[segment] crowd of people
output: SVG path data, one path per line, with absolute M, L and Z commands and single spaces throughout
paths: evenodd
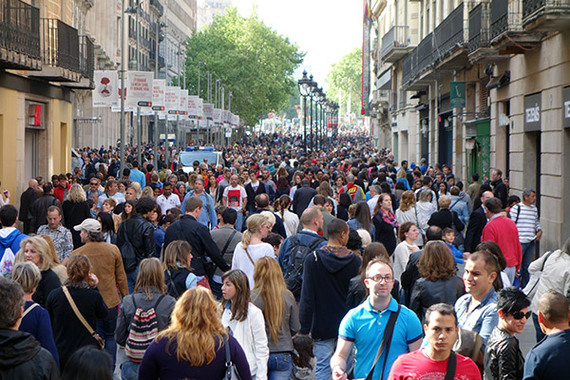
M 337 148 L 306 153 L 300 140 L 274 134 L 244 139 L 241 143 L 221 148 L 223 163 L 196 162 L 188 173 L 179 163 L 177 149 L 160 147 L 155 168 L 152 147 L 126 147 L 125 168 L 121 171 L 117 148 L 77 149 L 71 172 L 30 180 L 18 203 L 7 191 L 0 194 L 0 377 L 14 379 L 221 379 L 423 379 L 570 379 L 570 335 L 568 298 L 570 294 L 570 239 L 558 250 L 540 255 L 535 246 L 542 233 L 534 189 L 524 189 L 522 199 L 512 194 L 499 168 L 492 170 L 490 179 L 475 174 L 464 184 L 446 164 L 395 162 L 389 149 L 374 149 L 364 137 L 339 137 Z M 524 359 L 516 335 L 521 333 L 530 318 L 535 325 L 537 344 Z

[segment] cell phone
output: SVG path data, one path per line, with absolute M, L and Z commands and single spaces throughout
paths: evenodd
M 8 194 L 8 190 L 4 190 L 3 192 L 6 197 Z

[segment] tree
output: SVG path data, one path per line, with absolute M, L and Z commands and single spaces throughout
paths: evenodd
M 253 125 L 264 112 L 281 112 L 297 85 L 292 76 L 296 67 L 301 64 L 304 53 L 299 52 L 299 48 L 260 21 L 255 14 L 247 18 L 240 16 L 235 8 L 229 7 L 224 16 L 216 17 L 213 23 L 200 32 L 196 32 L 188 41 L 186 64 L 186 84 L 190 94 L 196 94 L 198 85 L 198 62 L 205 62 L 207 66 L 201 68 L 200 98 L 207 99 L 207 80 L 204 76 L 204 72 L 210 72 L 212 79 L 212 102 L 214 98 L 215 79 L 219 78 L 225 86 L 225 110 L 228 105 L 228 91 L 232 92 L 231 108 L 233 113 L 240 115 L 240 119 L 245 123 Z
M 359 114 L 361 95 L 362 53 L 362 48 L 356 48 L 342 57 L 339 62 L 332 65 L 332 68 L 327 77 L 327 81 L 329 85 L 327 93 L 327 97 L 339 104 L 344 114 L 349 96 L 350 94 L 351 107 L 351 111 Z M 340 90 L 342 99 L 339 98 L 339 90 Z

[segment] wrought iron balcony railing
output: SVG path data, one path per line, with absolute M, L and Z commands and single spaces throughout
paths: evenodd
M 491 9 L 491 41 L 505 32 L 514 32 L 523 31 L 522 24 L 522 0 L 493 0 L 490 5 Z
M 80 71 L 83 77 L 93 81 L 94 75 L 94 45 L 89 36 L 83 34 L 80 38 L 80 56 L 79 61 L 80 67 Z
M 381 58 L 385 61 L 390 62 L 395 62 L 407 54 L 410 43 L 409 30 L 409 26 L 393 26 L 382 38 Z
M 452 11 L 434 30 L 434 47 L 436 50 L 436 58 L 441 58 L 454 49 L 457 45 L 461 46 L 464 42 L 464 3 L 462 3 Z
M 468 52 L 471 53 L 480 48 L 489 46 L 489 3 L 485 2 L 480 2 L 469 14 L 469 37 Z
M 44 64 L 48 66 L 59 67 L 73 71 L 79 72 L 79 39 L 78 30 L 57 19 L 46 18 L 41 20 L 42 38 L 42 59 Z
M 17 68 L 34 70 L 41 69 L 40 26 L 40 10 L 20 0 L 0 0 L 0 67 L 9 68 Z
M 425 37 L 419 44 L 417 48 L 417 70 L 416 74 L 418 74 L 429 66 L 434 62 L 434 51 L 433 36 L 433 32 Z

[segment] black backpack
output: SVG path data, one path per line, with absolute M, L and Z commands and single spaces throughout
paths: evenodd
M 296 299 L 300 299 L 302 284 L 303 265 L 305 257 L 312 252 L 316 250 L 320 243 L 326 239 L 320 237 L 316 238 L 310 245 L 306 246 L 301 244 L 297 236 L 295 235 L 290 238 L 292 246 L 288 264 L 284 276 L 285 282 L 289 290 L 292 292 Z

